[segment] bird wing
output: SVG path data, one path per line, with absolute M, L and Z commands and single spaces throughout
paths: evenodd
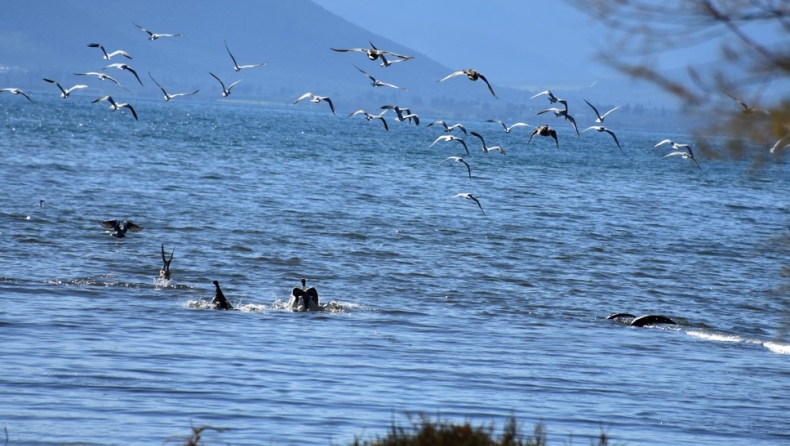
M 498 99 L 492 87 L 488 81 L 483 75 L 478 73 L 479 78 L 483 80 L 486 84 L 489 90 L 494 97 Z
M 473 131 L 471 131 L 470 134 L 476 137 L 481 140 L 482 143 L 485 147 L 485 142 L 483 137 L 478 133 Z
M 382 116 L 379 116 L 375 118 L 378 119 L 382 122 L 386 132 L 387 130 L 388 132 L 388 125 L 386 121 Z
M 142 231 L 144 228 L 140 226 L 135 224 L 131 221 L 127 221 L 127 226 L 128 230 L 129 230 L 136 233 Z
M 328 97 L 323 97 L 320 99 L 328 103 L 333 114 L 337 114 L 335 112 L 335 109 L 332 100 Z
M 361 48 L 360 48 L 340 49 L 330 48 L 332 51 L 339 52 L 367 52 L 368 50 L 369 49 Z
M 611 113 L 616 110 L 620 108 L 620 106 L 617 106 L 612 109 L 608 111 L 599 117 L 602 122 L 604 118 Z
M 267 62 L 263 62 L 263 63 L 256 64 L 244 65 L 238 66 L 239 69 L 249 68 L 253 68 L 267 65 Z
M 314 96 L 311 92 L 307 92 L 294 101 L 293 104 L 295 104 L 302 100 L 306 98 L 310 98 L 310 97 Z
M 622 150 L 622 149 L 616 136 L 614 132 L 606 128 L 603 128 L 603 132 L 604 131 L 611 135 L 614 140 L 619 148 Z
M 62 87 L 57 81 L 45 78 L 43 78 L 44 81 L 55 84 L 65 95 L 66 92 Z
M 232 54 L 228 46 L 226 41 L 224 41 L 226 49 L 232 60 L 235 68 L 236 70 L 240 69 L 235 58 Z
M 136 120 L 140 120 L 138 118 L 138 116 L 135 110 L 131 105 L 132 104 L 124 103 L 120 105 L 119 104 L 119 108 L 128 108 L 131 112 L 133 116 Z M 131 226 L 131 222 L 129 222 L 130 224 Z M 135 232 L 137 231 L 132 231 Z
M 672 140 L 668 139 L 664 139 L 655 145 L 654 147 L 658 147 L 665 144 L 673 144 Z
M 215 78 L 221 85 L 224 92 L 225 88 L 224 84 L 221 80 L 221 79 L 214 74 L 210 72 L 209 72 L 211 76 Z
M 436 82 L 442 82 L 453 77 L 460 75 L 464 75 L 466 71 L 462 70 L 458 70 L 458 71 L 453 72 L 445 77 L 441 79 L 438 81 Z
M 464 146 L 465 150 L 470 157 L 470 153 L 466 143 L 465 142 L 462 138 L 455 137 L 454 139 L 458 141 Z
M 104 221 L 100 222 L 101 226 L 108 229 L 117 229 L 119 225 L 118 224 L 118 220 L 107 220 L 109 221 Z
M 227 89 L 228 92 L 237 84 L 243 80 L 244 79 L 239 79 L 231 84 Z
M 158 86 L 165 96 L 168 96 L 167 92 L 165 90 L 153 77 L 149 70 L 148 74 L 152 81 Z
M 512 125 L 508 128 L 509 127 L 506 127 L 506 131 L 508 132 L 512 130 L 514 128 L 524 126 L 529 126 L 529 124 L 520 122 Z
M 601 115 L 599 113 L 596 107 L 593 106 L 590 102 L 585 99 L 583 99 L 585 103 L 592 108 L 597 117 L 597 120 L 600 121 L 603 119 Z

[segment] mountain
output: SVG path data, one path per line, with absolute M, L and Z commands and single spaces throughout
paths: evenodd
M 533 92 L 502 87 L 490 79 L 500 99 L 492 97 L 482 81 L 472 82 L 462 75 L 437 84 L 439 79 L 462 67 L 446 67 L 395 42 L 361 28 L 308 0 L 269 1 L 239 0 L 230 3 L 185 1 L 127 0 L 96 2 L 80 0 L 8 2 L 0 19 L 0 85 L 17 87 L 40 94 L 57 94 L 55 87 L 41 81 L 42 76 L 57 80 L 66 87 L 80 82 L 90 86 L 79 95 L 112 94 L 122 96 L 158 98 L 162 95 L 148 77 L 148 71 L 171 92 L 201 90 L 194 100 L 221 100 L 219 84 L 208 74 L 212 71 L 227 84 L 243 78 L 226 100 L 290 103 L 307 91 L 332 97 L 340 114 L 364 107 L 373 113 L 380 105 L 391 103 L 411 107 L 419 113 L 440 113 L 450 119 L 456 116 L 508 119 L 528 115 L 549 105 L 544 101 L 528 100 Z M 370 41 L 376 47 L 416 57 L 384 69 L 361 53 L 336 53 L 329 48 L 369 47 Z M 144 87 L 129 73 L 111 67 L 104 71 L 130 89 L 128 93 L 109 83 L 72 73 L 101 70 L 106 64 L 126 63 L 138 72 Z M 109 52 L 122 48 L 133 56 L 132 61 L 118 56 L 109 61 L 103 60 L 100 49 L 87 47 L 87 43 L 101 43 Z M 372 87 L 369 80 L 355 68 L 354 64 L 383 81 L 408 88 L 406 92 L 386 87 Z M 240 64 L 267 62 L 267 66 L 234 72 L 224 41 L 228 44 Z M 152 42 L 134 23 L 158 33 L 182 33 L 181 37 L 161 38 Z

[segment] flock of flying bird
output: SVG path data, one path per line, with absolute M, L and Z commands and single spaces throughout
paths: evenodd
M 579 131 L 576 120 L 569 112 L 568 101 L 554 95 L 551 90 L 543 90 L 530 98 L 546 96 L 550 104 L 555 106 L 539 111 L 537 115 L 552 113 L 570 124 L 577 136 L 592 130 L 609 135 L 621 151 L 622 147 L 614 131 L 603 125 L 605 119 L 620 107 L 615 107 L 602 114 L 591 102 L 584 100 L 596 116 L 595 124 Z M 499 145 L 489 146 L 481 134 L 473 131 L 468 132 L 462 124 L 449 125 L 443 120 L 431 122 L 427 126 L 442 126 L 446 134 L 438 137 L 428 148 L 440 142 L 456 142 L 463 146 L 467 155 L 471 154 L 465 138 L 449 134 L 456 129 L 481 141 L 483 154 L 496 151 L 505 156 L 505 150 Z M 380 61 L 380 66 L 386 68 L 398 63 L 414 59 L 414 57 L 379 49 L 370 41 L 370 46 L 344 49 L 330 48 L 333 52 L 346 53 L 364 53 L 369 61 Z M 395 105 L 383 105 L 379 114 L 373 114 L 361 109 L 350 113 L 348 117 L 363 115 L 368 121 L 379 120 L 388 132 L 389 126 L 385 118 L 386 113 L 393 111 L 397 122 L 407 122 L 419 125 L 419 116 L 408 108 Z M 135 69 L 125 63 L 111 63 L 96 71 L 73 73 L 78 76 L 92 76 L 101 81 L 108 80 L 128 92 L 127 88 L 104 71 L 112 68 L 130 73 L 142 87 L 143 82 Z M 661 158 L 679 157 L 693 161 L 698 169 L 702 169 L 690 145 L 665 139 L 656 144 L 655 148 L 667 145 L 673 150 Z M 460 69 L 436 81 L 440 83 L 459 76 L 464 76 L 471 81 L 481 80 L 494 98 L 498 98 L 489 80 L 476 69 Z M 128 109 L 135 119 L 139 120 L 137 112 L 131 104 L 117 101 L 109 94 L 93 99 L 93 103 L 108 102 L 112 111 Z M 560 146 L 557 131 L 548 124 L 535 126 L 529 137 L 527 144 L 536 136 L 548 137 L 553 139 L 557 148 Z M 336 114 L 335 106 L 330 97 L 307 92 L 294 101 L 293 105 L 305 100 L 315 103 L 326 102 L 332 113 Z M 367 77 L 373 87 L 387 87 L 404 91 L 408 89 L 381 80 L 356 65 L 352 64 L 361 74 Z M 116 57 L 133 58 L 127 51 L 119 50 L 108 52 L 101 43 L 89 43 L 87 47 L 101 49 L 103 59 L 109 61 Z M 149 77 L 161 91 L 166 102 L 178 97 L 196 95 L 200 90 L 180 93 L 170 93 L 148 72 Z M 60 90 L 62 98 L 67 98 L 76 90 L 87 89 L 88 85 L 78 84 L 65 89 L 57 80 L 43 78 L 45 82 L 53 84 Z M 240 65 L 225 41 L 225 48 L 232 62 L 234 72 L 265 66 L 266 62 Z M 133 22 L 132 24 L 147 34 L 149 40 L 154 41 L 163 38 L 181 37 L 183 34 L 155 33 Z M 240 83 L 241 79 L 226 85 L 220 77 L 209 70 L 210 75 L 220 84 L 222 97 L 230 96 L 232 88 Z M 490 119 L 486 122 L 499 124 L 507 134 L 519 127 L 529 127 L 528 123 L 518 122 L 509 126 L 497 119 Z M 459 156 L 451 156 L 444 160 L 464 164 L 471 181 L 472 177 L 471 167 L 465 159 Z M 778 141 L 771 149 L 771 153 L 790 146 L 790 134 Z M 767 111 L 750 107 L 740 100 L 726 93 L 744 108 L 744 113 L 763 112 Z M 32 103 L 31 97 L 19 88 L 4 88 L 0 91 L 24 96 Z M 461 197 L 474 201 L 484 214 L 483 208 L 478 199 L 470 193 L 460 193 L 451 198 Z

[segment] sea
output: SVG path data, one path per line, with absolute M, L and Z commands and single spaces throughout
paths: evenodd
M 664 139 L 695 144 L 691 135 L 660 128 L 616 130 L 616 112 L 607 118 L 623 149 L 608 134 L 589 131 L 577 136 L 561 118 L 545 117 L 508 133 L 486 120 L 460 121 L 506 151 L 484 153 L 476 137 L 453 131 L 469 145 L 469 155 L 458 141 L 434 141 L 446 132 L 428 123 L 443 116 L 422 116 L 420 126 L 385 115 L 388 126 L 305 100 L 293 106 L 217 99 L 134 100 L 139 122 L 125 109 L 113 112 L 77 93 L 65 100 L 40 94 L 33 103 L 12 94 L 0 96 L 0 429 L 0 442 L 10 445 L 183 445 L 200 426 L 204 445 L 342 445 L 384 437 L 395 427 L 407 429 L 424 419 L 483 426 L 497 435 L 512 416 L 527 436 L 537 423 L 544 423 L 550 445 L 591 444 L 603 433 L 617 445 L 790 445 L 790 167 L 786 153 L 758 167 L 748 159 L 733 159 L 662 157 L 672 149 L 653 145 Z M 302 279 L 317 290 L 328 311 L 294 312 L 287 302 Z M 637 327 L 606 317 L 617 312 L 664 315 L 677 323 Z M 100 221 L 130 221 L 145 229 L 114 238 Z M 559 148 L 547 137 L 528 138 L 535 125 L 544 123 L 558 129 Z M 212 310 L 215 279 L 235 309 Z M 170 281 L 159 278 L 163 251 L 173 255 Z M 711 136 L 713 148 L 726 142 Z

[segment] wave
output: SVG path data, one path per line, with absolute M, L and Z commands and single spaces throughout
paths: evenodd
M 718 332 L 687 331 L 688 335 L 702 339 L 718 342 L 742 343 L 760 345 L 774 353 L 781 354 L 790 354 L 790 344 L 776 341 L 770 341 L 738 335 Z

